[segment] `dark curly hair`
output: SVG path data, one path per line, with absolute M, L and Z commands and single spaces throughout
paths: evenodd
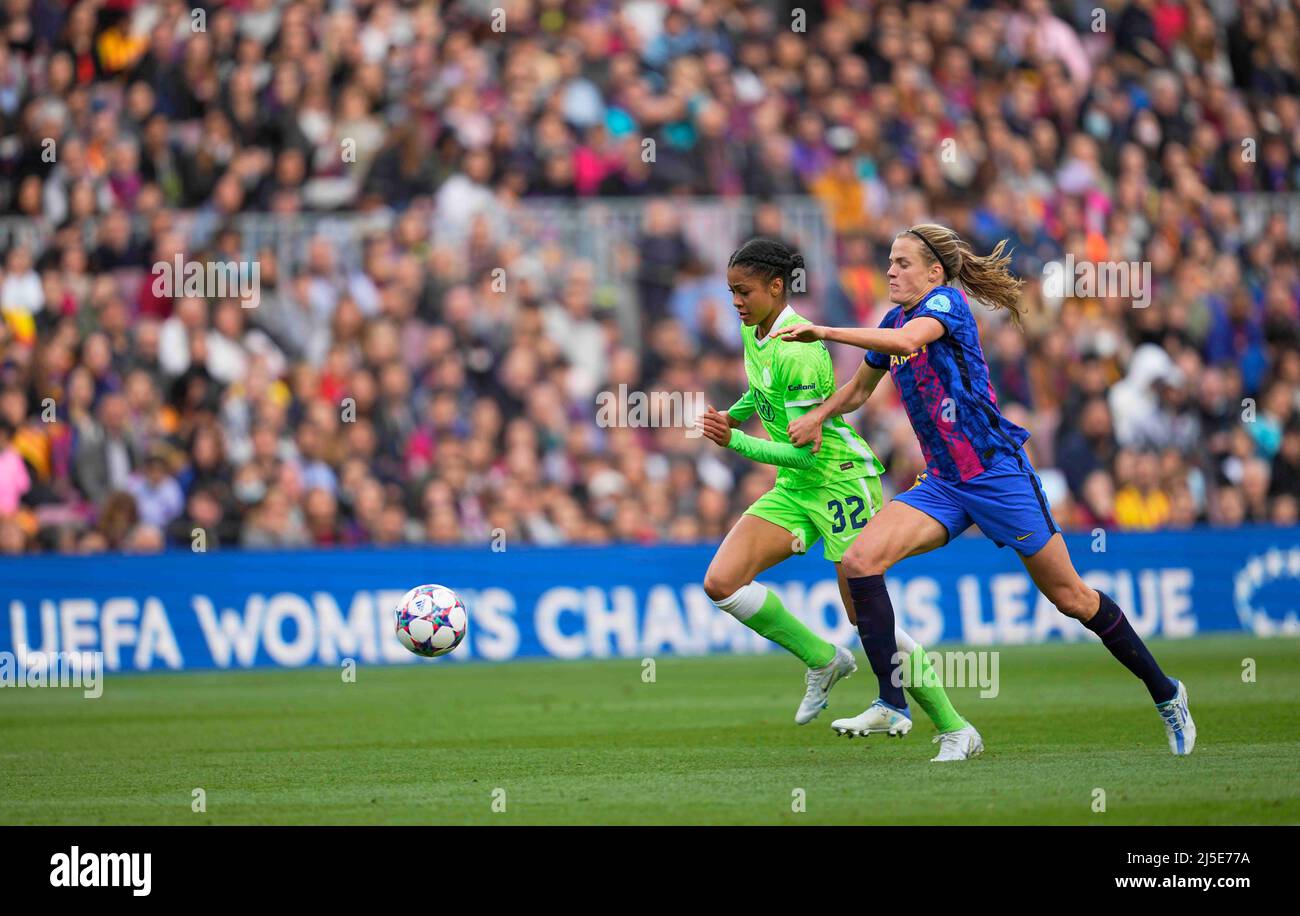
M 766 284 L 779 276 L 783 282 L 783 292 L 788 298 L 796 270 L 804 280 L 800 291 L 806 289 L 805 266 L 804 258 L 781 241 L 762 237 L 755 237 L 746 242 L 730 256 L 728 267 L 738 266 L 746 268 L 761 276 Z

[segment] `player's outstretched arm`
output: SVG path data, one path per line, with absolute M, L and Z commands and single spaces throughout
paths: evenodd
M 938 339 L 947 331 L 944 325 L 938 320 L 929 316 L 920 316 L 909 321 L 900 328 L 835 328 L 808 324 L 800 325 L 788 325 L 773 332 L 774 337 L 797 342 L 809 342 L 817 340 L 839 342 L 889 355 L 905 356 Z
M 805 414 L 794 419 L 788 424 L 787 433 L 793 445 L 800 446 L 811 444 L 814 453 L 819 450 L 822 426 L 828 419 L 856 411 L 875 390 L 884 375 L 884 370 L 873 367 L 864 362 L 850 381 L 836 390 L 830 398 Z

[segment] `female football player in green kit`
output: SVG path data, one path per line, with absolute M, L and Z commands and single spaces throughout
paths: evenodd
M 772 335 L 774 330 L 790 323 L 806 323 L 787 303 L 792 277 L 803 270 L 803 258 L 779 241 L 755 237 L 731 255 L 728 266 L 728 284 L 741 320 L 748 391 L 723 414 L 710 406 L 696 423 L 707 438 L 752 460 L 779 466 L 775 486 L 751 505 L 721 544 L 706 573 L 703 588 L 716 605 L 765 637 L 784 647 L 807 665 L 806 691 L 794 720 L 801 725 L 813 720 L 828 704 L 828 693 L 837 681 L 857 670 L 853 654 L 819 637 L 785 608 L 777 594 L 754 581 L 756 576 L 822 539 L 824 556 L 836 565 L 842 598 L 851 619 L 853 606 L 839 561 L 858 533 L 884 504 L 879 476 L 884 468 L 862 438 L 838 416 L 827 422 L 819 452 L 790 444 L 786 425 L 819 405 L 837 391 L 832 364 L 825 346 L 790 345 Z M 916 642 L 899 628 L 896 635 L 900 655 L 909 655 L 910 693 L 934 723 L 943 747 L 935 760 L 965 759 L 983 750 L 977 733 L 955 710 Z M 912 725 L 905 707 L 878 728 L 868 723 L 840 734 L 906 734 Z M 737 429 L 756 411 L 771 441 L 749 436 Z M 964 741 L 943 740 L 964 732 Z

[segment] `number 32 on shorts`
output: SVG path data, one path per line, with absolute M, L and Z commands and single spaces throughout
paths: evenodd
M 831 500 L 827 502 L 827 510 L 834 513 L 832 533 L 839 534 L 846 530 L 845 502 L 850 509 L 847 521 L 848 525 L 855 529 L 859 529 L 865 526 L 867 519 L 862 517 L 862 512 L 866 509 L 864 500 L 858 496 L 849 496 L 844 500 Z

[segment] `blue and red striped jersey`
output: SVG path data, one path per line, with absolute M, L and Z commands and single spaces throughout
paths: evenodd
M 931 316 L 944 325 L 946 334 L 908 356 L 892 356 L 868 350 L 863 360 L 872 367 L 889 370 L 920 443 L 928 473 L 948 481 L 968 481 L 1003 458 L 1018 453 L 1030 433 L 1005 418 L 998 409 L 977 326 L 964 293 L 950 286 L 937 286 L 909 310 L 898 305 L 887 313 L 879 327 L 898 328 L 916 317 Z

